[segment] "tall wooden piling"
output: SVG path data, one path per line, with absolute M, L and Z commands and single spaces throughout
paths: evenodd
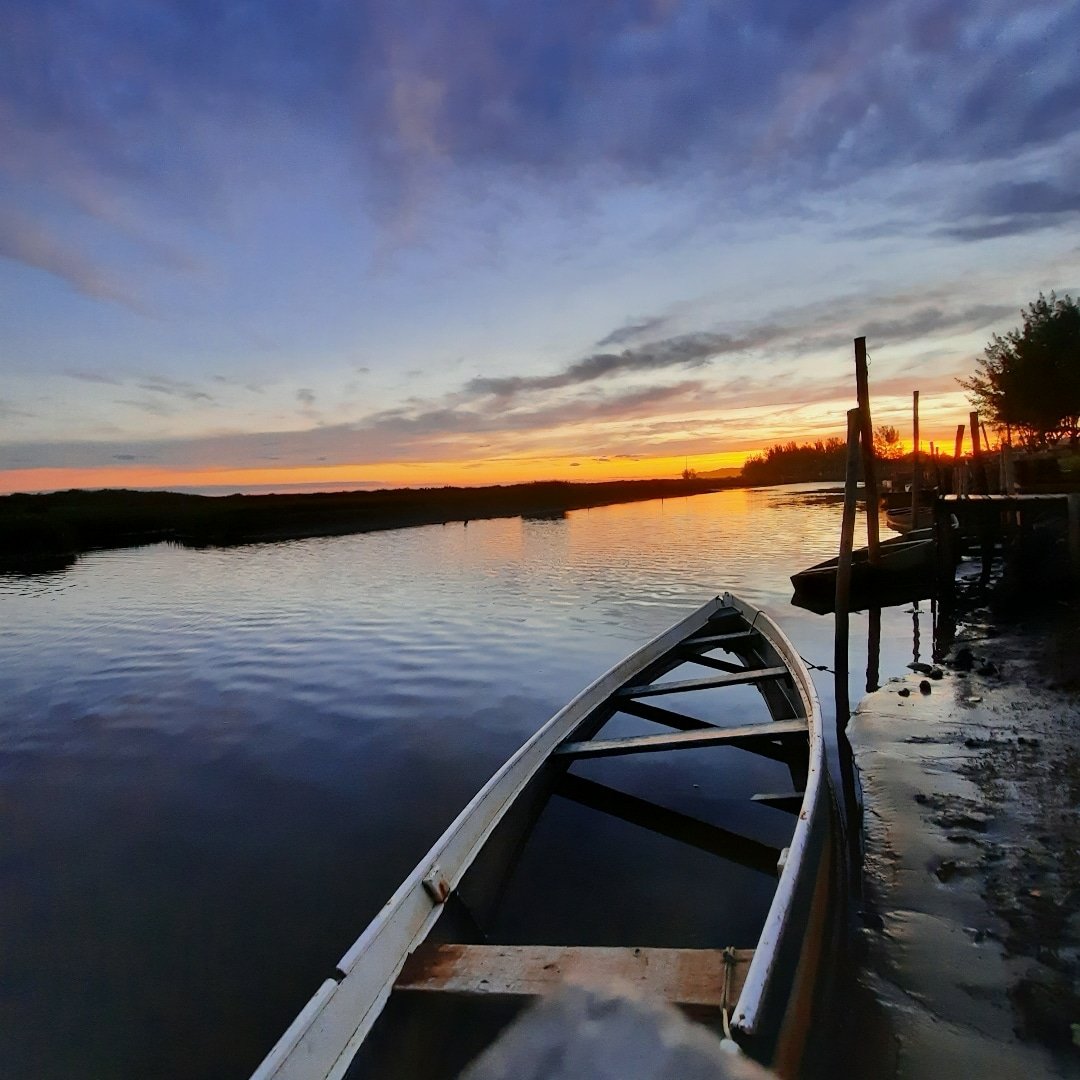
M 861 420 L 861 410 L 857 408 L 847 411 L 847 451 L 844 501 L 839 554 L 836 577 L 835 608 L 834 668 L 837 687 L 844 686 L 843 698 L 837 699 L 837 723 L 841 729 L 846 727 L 850 708 L 847 702 L 848 659 L 852 553 L 855 526 Z
M 952 463 L 952 482 L 950 486 L 950 493 L 959 494 L 963 492 L 962 468 L 963 439 L 965 430 L 965 424 L 958 424 L 956 430 Z
M 918 527 L 919 495 L 920 495 L 921 479 L 920 436 L 919 425 L 919 390 L 914 390 L 913 395 L 913 432 L 912 485 L 911 489 L 912 501 L 911 525 L 912 531 Z
M 1067 497 L 1067 510 L 1068 548 L 1072 573 L 1076 578 L 1080 580 L 1080 494 L 1070 493 Z
M 953 459 L 955 464 L 959 463 L 961 457 L 963 452 L 963 441 L 965 429 L 965 424 L 958 424 L 956 430 Z
M 969 416 L 971 434 L 974 478 L 976 489 L 979 494 L 988 494 L 988 483 L 980 443 L 980 431 L 979 416 L 977 411 L 972 411 Z
M 854 339 L 857 396 L 862 455 L 867 522 L 867 541 L 869 562 L 876 565 L 880 561 L 879 546 L 880 531 L 879 520 L 879 499 L 868 386 L 868 373 L 865 337 L 859 337 Z

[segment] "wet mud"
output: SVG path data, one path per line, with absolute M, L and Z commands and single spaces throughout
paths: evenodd
M 1051 602 L 1038 611 L 1002 620 L 984 608 L 959 626 L 940 662 L 891 681 L 861 702 L 848 729 L 864 795 L 865 872 L 858 946 L 859 1001 L 853 1018 L 855 1075 L 900 1078 L 1080 1076 L 1080 647 L 1080 610 L 1075 603 Z

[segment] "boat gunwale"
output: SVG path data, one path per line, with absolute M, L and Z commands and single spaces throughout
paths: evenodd
M 732 1018 L 732 1026 L 748 1038 L 758 1033 L 765 1001 L 776 972 L 780 944 L 792 913 L 797 883 L 802 872 L 813 829 L 822 826 L 813 813 L 826 782 L 826 768 L 822 720 L 818 695 L 805 664 L 790 640 L 769 615 L 759 609 L 750 625 L 763 635 L 789 666 L 802 698 L 807 720 L 810 752 L 806 784 L 795 828 L 788 850 L 788 856 L 779 879 Z M 737 605 L 742 606 L 742 602 L 733 597 Z

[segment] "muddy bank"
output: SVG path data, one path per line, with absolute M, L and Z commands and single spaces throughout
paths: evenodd
M 961 624 L 942 663 L 888 683 L 860 703 L 849 731 L 865 799 L 865 890 L 860 935 L 860 998 L 856 1055 L 862 1058 L 858 1075 L 902 1078 L 1080 1076 L 1080 688 L 1079 611 L 1075 603 L 1050 602 L 1040 611 L 1002 622 L 979 610 Z

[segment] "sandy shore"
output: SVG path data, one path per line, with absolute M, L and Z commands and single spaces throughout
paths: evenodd
M 888 683 L 860 703 L 849 730 L 865 798 L 866 871 L 860 947 L 862 1067 L 858 1075 L 905 1078 L 1015 1078 L 1080 1076 L 1080 676 L 1077 606 L 1050 600 L 1039 613 L 997 622 L 985 608 L 970 615 L 940 665 Z

